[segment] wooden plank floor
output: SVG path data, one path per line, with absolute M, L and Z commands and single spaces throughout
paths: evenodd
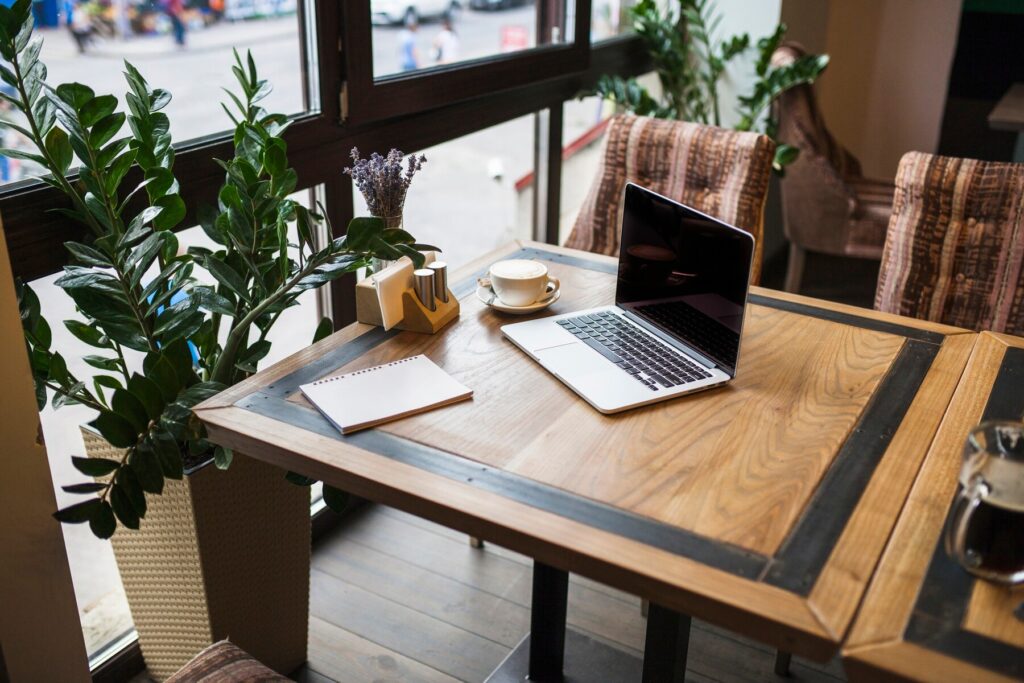
M 483 549 L 473 549 L 462 534 L 383 506 L 368 506 L 356 512 L 313 547 L 309 663 L 298 679 L 312 683 L 334 680 L 343 683 L 394 681 L 443 683 L 483 681 L 528 631 L 532 561 L 523 556 L 487 543 Z M 640 599 L 574 575 L 570 584 L 568 619 L 571 628 L 639 657 L 643 645 L 645 622 L 640 613 Z M 695 620 L 691 640 L 687 681 L 783 681 L 772 673 L 774 652 L 769 648 Z M 837 659 L 825 665 L 794 659 L 791 680 L 832 682 L 845 680 Z

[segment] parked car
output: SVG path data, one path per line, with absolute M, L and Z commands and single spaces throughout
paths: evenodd
M 527 4 L 532 0 L 470 0 L 469 5 L 472 9 L 483 10 L 492 10 L 509 8 L 521 5 Z
M 426 18 L 439 18 L 450 15 L 460 6 L 456 0 L 371 0 L 371 18 L 374 24 L 406 24 Z

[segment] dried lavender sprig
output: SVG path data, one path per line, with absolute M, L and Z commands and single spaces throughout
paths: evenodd
M 353 148 L 350 153 L 354 163 L 352 167 L 345 168 L 343 172 L 350 175 L 363 196 L 371 215 L 387 218 L 400 216 L 403 210 L 407 192 L 413 178 L 426 161 L 425 155 L 405 155 L 397 149 L 391 149 L 385 158 L 375 152 L 367 159 L 361 158 L 357 148 Z

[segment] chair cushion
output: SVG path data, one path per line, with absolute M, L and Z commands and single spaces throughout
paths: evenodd
M 989 330 L 1024 335 L 1024 164 L 1000 163 L 938 156 L 914 152 L 902 157 L 896 180 L 896 190 L 875 300 L 877 309 L 977 330 Z
M 198 654 L 181 669 L 165 681 L 165 683 L 230 683 L 285 682 L 290 680 L 266 667 L 233 644 L 225 640 L 211 645 Z
M 619 212 L 625 184 L 632 182 L 674 199 L 752 233 L 757 241 L 754 268 L 755 281 L 759 271 L 763 214 L 775 144 L 764 135 L 734 131 L 691 123 L 626 115 L 614 117 L 609 125 L 606 146 L 596 179 L 581 209 L 566 246 L 611 255 L 618 255 L 620 229 Z

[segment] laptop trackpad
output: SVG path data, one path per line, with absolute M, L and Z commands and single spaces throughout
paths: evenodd
M 620 371 L 599 355 L 584 344 L 578 342 L 565 345 L 556 346 L 535 351 L 536 356 L 553 373 L 565 379 L 574 381 L 592 376 L 596 376 L 619 373 Z

